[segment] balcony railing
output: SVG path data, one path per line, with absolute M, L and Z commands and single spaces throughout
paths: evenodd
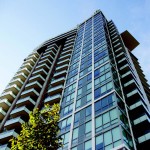
M 63 84 L 65 81 L 65 77 L 60 77 L 62 78 L 54 79 L 55 80 L 51 81 L 51 85 L 56 86 L 56 85 Z
M 5 143 L 9 141 L 12 137 L 16 137 L 19 135 L 14 131 L 16 130 L 11 130 L 4 132 L 0 133 L 0 141 L 1 143 Z
M 150 132 L 138 138 L 139 143 L 144 143 L 142 142 L 149 141 L 150 139 Z
M 2 107 L 6 112 L 8 110 L 11 105 L 11 104 L 7 99 L 3 99 L 1 100 L 0 101 L 0 107 Z
M 48 92 L 50 95 L 59 93 L 60 92 L 63 90 L 63 85 L 58 85 L 60 86 L 51 87 L 48 91 Z
M 47 97 L 44 101 L 45 104 L 50 104 L 50 105 L 54 103 L 58 103 L 59 102 L 61 98 L 61 94 L 57 94 L 52 96 Z
M 10 150 L 10 147 L 9 149 L 8 144 L 3 144 L 5 145 L 0 145 L 0 150 Z
M 32 75 L 36 75 L 41 74 L 39 75 L 46 76 L 47 74 L 47 73 L 43 68 L 38 70 L 37 70 L 32 73 Z
M 27 59 L 24 63 L 24 64 L 29 63 L 33 66 L 35 63 L 35 61 L 31 58 L 29 59 Z
M 23 81 L 19 78 L 15 79 L 11 80 L 12 81 L 8 84 L 11 85 L 15 84 L 19 87 L 21 87 L 23 85 Z
M 20 88 L 15 84 L 7 86 L 7 88 L 3 91 L 7 92 L 11 91 L 16 95 L 20 90 Z
M 4 108 L 0 107 L 0 120 L 2 120 L 6 114 L 6 112 L 2 109 Z
M 28 83 L 25 87 L 26 90 L 33 88 L 40 89 L 42 88 L 42 85 L 37 81 L 33 81 L 35 82 Z
M 15 98 L 16 97 L 13 93 L 12 91 L 8 91 L 10 92 L 6 92 L 2 93 L 1 97 L 0 98 L 1 99 L 7 99 L 12 102 Z
M 30 111 L 24 106 L 21 107 L 13 109 L 11 113 L 9 114 L 14 118 L 24 115 L 29 115 Z
M 32 89 L 26 90 L 22 92 L 21 97 L 22 98 L 24 98 L 28 96 L 34 97 L 38 97 L 39 95 L 39 94 L 33 87 Z
M 36 105 L 35 104 L 34 100 L 29 96 L 30 97 L 26 97 L 18 100 L 16 104 L 17 107 L 26 106 L 30 106 L 28 105 L 32 106 Z
M 48 59 L 40 60 L 38 64 L 42 64 L 45 63 L 49 66 L 53 63 L 47 58 Z
M 56 69 L 57 72 L 60 71 L 68 69 L 69 64 L 68 66 L 68 64 L 64 64 L 66 65 L 58 66 Z
M 20 118 L 22 117 L 18 117 L 16 118 L 12 118 L 14 119 L 7 120 L 4 126 L 7 130 L 14 129 L 20 127 L 21 124 L 25 122 Z
M 29 82 L 39 81 L 40 82 L 44 82 L 46 80 L 39 74 L 35 76 L 32 76 L 29 80 Z
M 14 77 L 14 79 L 19 78 L 23 81 L 26 81 L 24 80 L 28 77 L 23 73 L 17 73 Z
M 56 72 L 54 75 L 54 77 L 61 77 L 66 75 L 67 74 L 67 70 L 64 70 L 60 72 Z
M 39 65 L 35 68 L 36 70 L 44 68 L 45 70 L 49 70 L 51 68 L 45 63 Z

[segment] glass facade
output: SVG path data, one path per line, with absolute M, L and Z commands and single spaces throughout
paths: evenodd
M 136 40 L 126 31 L 120 34 L 119 33 L 113 21 L 107 21 L 107 20 L 101 11 L 96 11 L 93 16 L 86 20 L 75 29 L 49 40 L 45 42 L 26 58 L 23 64 L 2 94 L 0 98 L 0 132 L 0 136 L 12 130 L 18 134 L 20 131 L 20 123 L 15 122 L 16 126 L 13 124 L 8 126 L 5 122 L 20 116 L 23 121 L 28 121 L 28 114 L 25 110 L 31 111 L 35 108 L 43 109 L 45 103 L 51 105 L 55 103 L 59 103 L 61 108 L 60 113 L 60 119 L 59 123 L 60 129 L 60 135 L 63 140 L 63 147 L 59 150 L 125 150 L 139 150 L 143 149 L 147 146 L 150 139 L 150 125 L 149 120 L 150 116 L 149 105 L 150 97 L 148 85 L 137 59 L 132 53 L 133 47 L 136 48 Z M 8 150 L 10 146 L 8 141 L 10 137 L 0 139 L 0 148 L 8 146 Z M 126 38 L 131 41 L 129 46 Z M 22 107 L 26 109 L 22 111 L 19 111 Z M 20 89 L 19 89 L 14 86 L 15 83 Z M 15 113 L 11 113 L 15 110 L 19 110 Z M 8 111 L 9 107 L 11 110 L 12 111 Z M 16 93 L 20 90 L 20 93 Z

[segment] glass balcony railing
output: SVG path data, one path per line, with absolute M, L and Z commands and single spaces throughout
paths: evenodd
M 149 141 L 150 139 L 150 132 L 138 138 L 139 143 L 144 143 L 142 142 Z
M 20 88 L 15 84 L 7 86 L 7 88 L 3 91 L 7 92 L 11 91 L 16 95 L 20 90 Z
M 17 73 L 17 74 L 22 73 L 26 74 L 24 75 L 29 75 L 30 71 L 30 69 L 29 71 L 26 67 L 24 68 L 20 68 Z
M 62 70 L 64 71 L 56 72 L 54 75 L 54 77 L 59 77 L 63 76 L 67 74 L 67 70 Z
M 24 63 L 24 64 L 29 63 L 33 66 L 35 63 L 35 61 L 31 58 L 29 59 L 27 59 Z
M 57 94 L 52 96 L 47 97 L 44 101 L 45 104 L 49 104 L 58 103 L 59 102 L 61 98 L 61 94 Z
M 34 106 L 35 104 L 34 100 L 29 96 L 30 97 L 26 97 L 18 100 L 16 104 L 17 108 L 18 107 L 24 106 L 27 105 L 25 106 L 32 105 Z
M 36 70 L 44 68 L 45 70 L 49 70 L 51 68 L 45 63 L 43 64 L 38 65 L 35 69 L 36 69 Z
M 14 95 L 12 91 L 8 91 L 10 92 L 6 92 L 2 93 L 0 99 L 8 99 L 9 101 L 13 101 L 14 100 L 16 96 Z
M 8 144 L 3 144 L 5 145 L 0 145 L 0 150 L 10 150 L 10 147 L 9 149 Z
M 24 80 L 28 77 L 23 73 L 17 73 L 16 75 L 15 73 L 14 79 L 19 78 L 23 81 L 26 81 Z
M 62 85 L 58 85 L 60 86 L 51 87 L 48 91 L 48 93 L 52 93 L 51 94 L 53 93 L 60 92 L 62 91 L 64 86 Z
M 65 81 L 65 77 L 60 77 L 62 78 L 54 79 L 55 80 L 51 81 L 51 85 L 56 86 L 56 85 L 63 84 Z
M 60 66 L 64 64 L 68 64 L 70 60 L 71 59 L 64 59 L 66 60 L 59 61 L 57 64 L 57 66 Z
M 39 81 L 40 82 L 44 82 L 46 80 L 39 74 L 35 76 L 32 76 L 29 80 L 29 82 Z
M 59 61 L 61 61 L 71 57 L 71 54 L 66 54 L 68 55 L 61 56 L 59 59 Z
M 26 90 L 33 88 L 40 89 L 42 88 L 42 85 L 37 81 L 33 81 L 35 82 L 28 83 L 25 87 Z
M 4 108 L 0 107 L 0 120 L 2 120 L 6 114 L 6 112 L 2 109 Z
M 16 130 L 11 130 L 4 132 L 0 133 L 0 142 L 2 142 L 6 141 L 6 142 L 13 137 L 17 137 L 19 135 L 14 131 Z
M 26 90 L 22 92 L 21 97 L 22 98 L 29 96 L 34 97 L 40 96 L 39 95 L 39 94 L 33 87 L 32 89 Z
M 18 116 L 25 115 L 29 115 L 30 111 L 24 106 L 21 107 L 13 109 L 11 113 L 10 114 L 13 118 L 20 117 Z
M 64 65 L 56 67 L 56 71 L 60 71 L 68 69 L 69 64 L 68 66 L 68 64 L 64 64 Z
M 4 126 L 7 130 L 14 129 L 18 127 L 20 127 L 21 124 L 25 122 L 20 118 L 22 117 L 18 117 L 16 118 L 12 118 L 14 119 L 7 120 Z
M 0 107 L 2 107 L 6 112 L 8 110 L 11 105 L 11 104 L 7 99 L 3 99 L 1 100 L 0 101 Z
M 36 75 L 40 74 L 44 76 L 48 75 L 47 74 L 47 73 L 43 68 L 38 70 L 37 70 L 32 73 L 32 75 Z
M 140 124 L 141 123 L 145 121 L 148 121 L 146 122 L 150 123 L 150 120 L 146 114 L 144 114 L 144 115 L 138 118 L 133 121 L 134 125 Z
M 38 64 L 42 64 L 45 63 L 50 66 L 52 63 L 48 58 L 47 59 L 41 60 L 40 60 Z
M 31 70 L 33 66 L 29 63 L 26 63 L 22 65 L 21 68 L 26 68 L 31 71 Z
M 11 85 L 15 84 L 19 87 L 21 87 L 23 85 L 23 81 L 19 78 L 15 79 L 11 80 L 12 81 L 8 84 Z

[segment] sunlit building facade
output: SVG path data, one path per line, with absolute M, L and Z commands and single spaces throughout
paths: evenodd
M 134 150 L 146 150 L 146 146 L 150 144 L 150 93 L 149 86 L 137 59 L 132 52 L 139 43 L 127 30 L 120 34 L 112 20 L 108 22 L 102 12 L 98 10 L 89 18 L 72 30 L 49 40 L 43 43 L 32 52 L 25 60 L 0 97 L 0 145 L 0 150 L 9 150 L 10 146 L 9 139 L 18 135 L 21 129 L 20 127 L 22 123 L 28 120 L 29 114 L 34 108 L 43 108 L 45 104 L 49 104 L 60 103 L 61 108 L 60 113 L 60 134 L 63 139 L 63 146 L 62 150 Z

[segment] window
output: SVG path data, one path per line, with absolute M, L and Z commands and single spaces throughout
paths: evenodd
M 92 144 L 90 139 L 89 141 L 85 142 L 85 146 L 84 150 L 92 150 Z
M 104 144 L 103 139 L 103 135 L 99 135 L 101 136 L 96 137 L 96 150 L 103 150 Z
M 74 93 L 71 94 L 66 97 L 66 103 L 73 100 L 74 98 Z
M 63 109 L 63 116 L 64 116 L 72 112 L 73 106 L 73 104 L 72 104 L 68 106 Z
M 113 83 L 111 82 L 108 83 L 102 86 L 94 91 L 94 98 L 96 99 L 107 93 L 111 91 L 113 87 Z
M 97 115 L 109 108 L 113 106 L 115 102 L 116 98 L 115 99 L 114 94 L 112 94 L 100 100 L 95 103 L 95 115 Z M 115 113 L 117 112 L 112 112 L 116 115 Z
M 66 147 L 68 146 L 69 140 L 69 134 L 70 132 L 67 133 L 61 136 L 63 140 L 63 146 Z
M 61 122 L 61 132 L 63 132 L 70 129 L 71 124 L 72 116 L 66 119 Z
M 91 121 L 90 121 L 86 123 L 85 126 L 85 137 L 87 137 L 91 136 L 91 127 L 92 129 Z
M 109 127 L 111 125 L 115 125 L 113 124 L 118 123 L 118 119 L 116 114 L 112 120 L 112 114 L 114 111 L 117 115 L 117 109 L 116 108 L 114 109 L 109 111 L 97 117 L 96 116 L 95 123 L 95 129 L 96 133 L 98 133 L 102 130 Z

